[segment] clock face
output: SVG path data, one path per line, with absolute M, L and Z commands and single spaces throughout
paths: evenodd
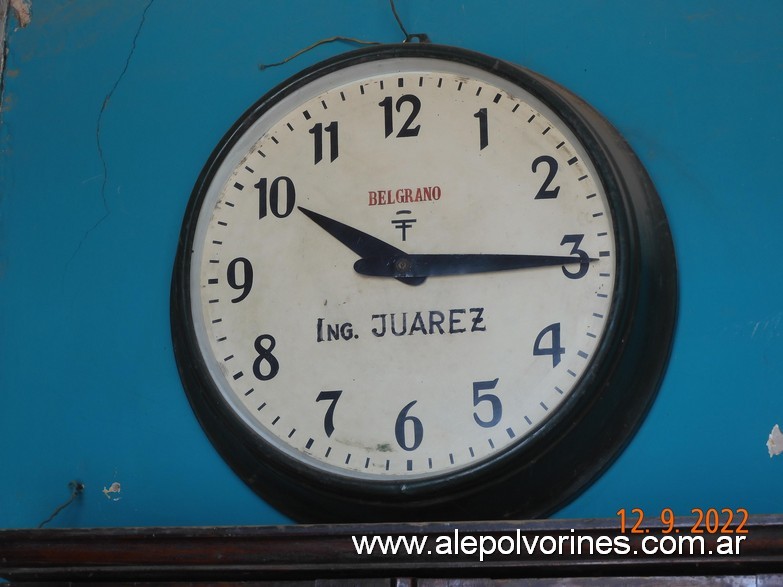
M 249 111 L 217 150 L 197 184 L 184 230 L 187 247 L 181 249 L 177 308 L 188 342 L 178 356 L 181 370 L 196 367 L 197 379 L 182 374 L 190 393 L 219 405 L 220 417 L 208 416 L 206 427 L 214 438 L 237 437 L 231 442 L 216 440 L 224 454 L 248 452 L 238 469 L 247 470 L 249 457 L 297 482 L 334 484 L 334 489 L 389 496 L 417 486 L 440 490 L 525 454 L 524 449 L 576 419 L 618 339 L 616 324 L 624 314 L 625 211 L 589 145 L 555 109 L 527 86 L 475 64 L 408 49 L 343 62 L 302 76 Z

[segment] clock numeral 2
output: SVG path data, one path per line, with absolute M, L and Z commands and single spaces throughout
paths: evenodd
M 413 137 L 418 136 L 420 129 L 420 125 L 410 128 L 421 108 L 421 101 L 417 96 L 410 94 L 405 94 L 398 99 L 395 106 L 397 113 L 401 112 L 404 103 L 409 103 L 411 106 L 411 112 L 407 119 L 397 134 L 396 137 Z M 383 99 L 379 104 L 384 110 L 385 138 L 388 138 L 392 133 L 394 129 L 393 118 L 392 97 L 389 96 Z
M 558 162 L 552 157 L 547 155 L 543 155 L 536 158 L 532 164 L 532 170 L 535 174 L 539 165 L 543 163 L 547 165 L 548 169 L 547 175 L 543 183 L 534 199 L 552 199 L 557 198 L 559 192 L 560 186 L 556 186 L 550 189 L 550 184 L 553 181 L 558 169 Z
M 258 355 L 253 364 L 253 372 L 256 378 L 262 381 L 272 380 L 279 371 L 279 361 L 272 355 L 272 351 L 275 347 L 276 343 L 274 337 L 268 334 L 262 334 L 255 339 L 254 347 Z M 262 368 L 264 364 L 268 364 L 268 368 Z M 264 346 L 265 342 L 269 346 Z
M 274 179 L 268 186 L 268 179 L 265 177 L 260 179 L 258 183 L 253 186 L 259 190 L 259 219 L 265 218 L 269 213 L 278 218 L 284 218 L 291 214 L 295 205 L 295 188 L 293 182 L 289 177 L 283 176 Z M 284 189 L 285 195 L 283 200 L 284 207 L 281 208 L 280 187 L 280 183 L 284 184 Z
M 329 136 L 329 142 L 330 162 L 332 162 L 339 156 L 338 145 L 338 122 L 334 121 L 325 127 L 320 123 L 315 124 L 308 132 L 314 135 L 314 164 L 318 164 L 323 158 L 323 140 L 324 130 Z

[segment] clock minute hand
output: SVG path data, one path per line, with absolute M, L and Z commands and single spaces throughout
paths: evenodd
M 328 233 L 359 256 L 365 258 L 371 258 L 408 257 L 405 252 L 375 237 L 357 229 L 333 219 L 299 206 L 299 210 Z M 419 285 L 425 281 L 425 277 L 402 276 L 392 275 L 391 276 L 408 285 Z
M 405 254 L 401 255 L 386 255 L 365 257 L 354 264 L 354 268 L 358 273 L 369 276 L 404 278 L 424 278 L 432 276 L 443 276 L 493 272 L 590 262 L 596 260 L 570 256 L 507 254 Z

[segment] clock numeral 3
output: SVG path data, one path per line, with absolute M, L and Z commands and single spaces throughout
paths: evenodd
M 561 245 L 570 244 L 574 244 L 569 254 L 577 255 L 580 259 L 579 269 L 575 272 L 571 272 L 564 266 L 561 268 L 565 276 L 571 279 L 579 279 L 585 276 L 588 270 L 590 262 L 590 257 L 585 251 L 578 248 L 584 238 L 584 234 L 574 234 L 572 235 L 565 235 L 560 243 Z
M 231 303 L 237 303 L 243 300 L 247 297 L 251 290 L 253 282 L 253 272 L 252 265 L 248 259 L 243 257 L 238 257 L 230 262 L 227 269 L 227 280 L 230 287 L 237 290 L 243 290 L 238 297 L 231 299 Z M 242 280 L 240 283 L 237 279 L 237 265 L 241 265 L 242 269 L 241 274 Z
M 421 108 L 421 101 L 417 96 L 409 94 L 405 94 L 398 99 L 395 106 L 397 113 L 401 112 L 403 104 L 407 102 L 411 105 L 411 112 L 407 119 L 397 134 L 396 137 L 413 137 L 418 136 L 420 129 L 420 124 L 412 128 L 411 127 Z M 388 138 L 392 133 L 394 129 L 393 118 L 392 97 L 389 96 L 383 99 L 379 104 L 384 110 L 385 138 Z
M 281 176 L 273 180 L 269 186 L 267 178 L 261 178 L 255 186 L 259 191 L 259 219 L 265 218 L 270 211 L 273 216 L 279 218 L 284 218 L 291 214 L 295 205 L 295 188 L 291 179 L 285 176 Z M 285 197 L 283 202 L 284 206 L 281 210 L 280 187 L 281 182 L 284 184 Z
M 407 414 L 410 410 L 417 402 L 416 399 L 405 406 L 397 417 L 395 424 L 395 437 L 397 442 L 400 447 L 407 451 L 412 451 L 419 447 L 423 438 L 423 426 L 421 420 L 415 416 Z M 406 429 L 412 430 L 412 438 L 409 444 Z
M 262 381 L 272 380 L 279 371 L 279 363 L 276 358 L 272 355 L 272 351 L 275 347 L 276 343 L 274 337 L 268 334 L 262 334 L 255 339 L 254 347 L 258 355 L 253 364 L 253 372 L 256 378 Z M 266 362 L 269 368 L 261 369 Z M 269 346 L 264 346 L 265 342 Z
M 537 336 L 533 346 L 533 355 L 552 355 L 553 368 L 557 366 L 561 359 L 561 355 L 565 352 L 565 348 L 560 346 L 560 331 L 561 327 L 560 323 L 553 323 L 544 328 Z M 551 347 L 541 347 L 544 338 L 547 334 L 551 334 Z
M 324 418 L 324 430 L 328 438 L 331 436 L 335 429 L 333 421 L 334 412 L 336 404 L 342 393 L 342 390 L 333 390 L 331 391 L 321 391 L 317 397 L 315 402 L 325 401 L 329 401 L 330 403 L 326 411 Z
M 557 198 L 560 187 L 556 186 L 550 189 L 550 185 L 554 179 L 558 169 L 558 162 L 552 157 L 547 155 L 543 155 L 536 158 L 532 164 L 532 170 L 535 174 L 539 165 L 543 163 L 547 165 L 548 169 L 547 175 L 543 183 L 534 199 L 552 199 Z

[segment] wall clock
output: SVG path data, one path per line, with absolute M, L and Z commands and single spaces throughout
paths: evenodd
M 606 468 L 637 428 L 655 396 L 668 358 L 676 316 L 676 263 L 665 213 L 647 173 L 619 134 L 587 104 L 549 79 L 496 59 L 457 48 L 425 44 L 379 46 L 343 54 L 298 73 L 252 106 L 217 145 L 196 183 L 184 219 L 173 277 L 171 314 L 175 354 L 188 398 L 207 435 L 235 472 L 270 503 L 299 521 L 482 519 L 545 516 L 577 494 Z

